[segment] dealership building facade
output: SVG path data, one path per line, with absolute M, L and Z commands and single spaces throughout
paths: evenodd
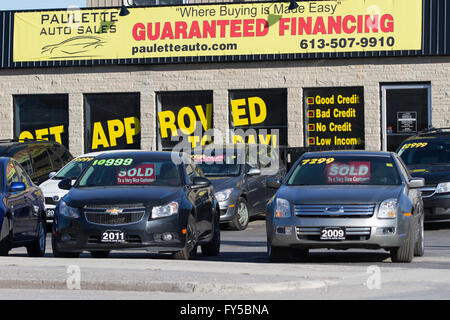
M 117 148 L 169 150 L 178 142 L 172 137 L 184 135 L 193 146 L 205 142 L 205 130 L 212 128 L 220 130 L 228 141 L 239 140 L 295 147 L 312 146 L 332 148 L 336 146 L 372 150 L 394 150 L 403 139 L 428 127 L 450 127 L 450 3 L 445 0 L 428 0 L 380 1 L 349 0 L 349 5 L 339 1 L 298 2 L 299 8 L 286 10 L 288 3 L 268 2 L 222 3 L 130 8 L 127 16 L 120 16 L 118 7 L 84 9 L 67 13 L 59 10 L 0 13 L 2 33 L 0 72 L 0 138 L 40 138 L 61 141 L 75 155 L 98 150 Z

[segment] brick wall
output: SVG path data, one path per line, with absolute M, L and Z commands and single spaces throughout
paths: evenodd
M 303 146 L 303 87 L 364 86 L 366 150 L 379 150 L 381 146 L 381 120 L 380 83 L 431 82 L 432 106 L 432 121 L 434 126 L 450 126 L 450 57 L 419 57 L 417 58 L 378 58 L 290 61 L 259 62 L 249 63 L 220 63 L 124 66 L 61 68 L 17 69 L 3 70 L 0 74 L 0 138 L 13 138 L 13 94 L 69 93 L 69 111 L 70 123 L 69 128 L 70 150 L 75 155 L 83 154 L 84 142 L 83 93 L 131 92 L 141 92 L 142 149 L 156 148 L 156 109 L 155 92 L 185 90 L 214 90 L 214 127 L 225 130 L 228 126 L 228 90 L 235 89 L 276 88 L 288 88 L 288 141 L 291 146 Z

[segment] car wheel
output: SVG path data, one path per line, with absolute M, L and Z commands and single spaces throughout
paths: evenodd
M 109 250 L 104 250 L 106 251 L 91 251 L 90 253 L 92 258 L 107 258 L 109 256 L 110 252 Z
M 401 247 L 391 249 L 390 252 L 392 262 L 403 263 L 408 263 L 412 261 L 413 260 L 415 243 L 415 235 L 416 231 L 414 222 L 411 222 L 409 233 L 405 242 Z
M 55 236 L 52 235 L 52 249 L 54 257 L 61 258 L 77 258 L 79 257 L 81 253 L 79 252 L 64 252 L 60 251 L 57 249 Z
M 424 218 L 423 214 L 422 214 L 419 220 L 418 227 L 417 236 L 417 240 L 414 249 L 414 256 L 418 256 L 420 257 L 424 255 Z
M 203 256 L 218 256 L 220 252 L 220 231 L 219 212 L 217 208 L 216 213 L 216 217 L 214 220 L 213 232 L 213 236 L 212 240 L 208 243 L 204 245 L 201 245 L 201 249 Z
M 190 214 L 188 220 L 188 224 L 186 230 L 186 237 L 185 246 L 182 250 L 178 251 L 173 254 L 173 257 L 178 260 L 192 260 L 196 256 L 197 250 L 197 242 L 196 235 L 195 218 Z
M 3 219 L 3 221 L 0 233 L 0 256 L 7 256 L 11 248 L 11 236 L 10 223 L 10 219 L 5 215 Z
M 245 199 L 244 198 L 240 198 L 236 207 L 236 210 L 235 215 L 233 219 L 230 223 L 230 227 L 234 230 L 244 230 L 247 228 L 249 221 L 249 212 L 247 203 Z
M 46 221 L 41 217 L 38 222 L 38 234 L 36 238 L 33 242 L 33 243 L 29 245 L 26 247 L 28 255 L 28 256 L 33 257 L 42 257 L 45 255 L 46 243 Z
M 309 249 L 299 249 L 293 248 L 291 252 L 293 258 L 297 261 L 301 261 L 307 258 L 308 258 L 309 254 Z

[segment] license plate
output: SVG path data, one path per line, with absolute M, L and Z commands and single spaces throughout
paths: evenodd
M 47 209 L 46 212 L 46 216 L 49 217 L 53 217 L 54 215 L 54 209 Z
M 106 231 L 102 233 L 101 241 L 107 243 L 118 243 L 125 242 L 125 236 L 124 232 L 118 231 Z
M 320 241 L 321 240 L 345 240 L 346 236 L 345 228 L 339 227 L 325 227 L 321 229 Z

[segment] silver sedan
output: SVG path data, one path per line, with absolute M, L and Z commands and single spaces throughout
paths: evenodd
M 266 224 L 269 257 L 271 261 L 282 261 L 294 256 L 300 257 L 307 255 L 310 249 L 320 248 L 339 249 L 361 248 L 370 249 L 385 249 L 390 251 L 392 262 L 411 262 L 414 255 L 419 256 L 424 254 L 423 205 L 419 188 L 425 184 L 422 178 L 412 178 L 402 161 L 395 153 L 359 151 L 331 151 L 304 154 L 295 164 L 282 182 L 275 179 L 268 181 L 268 187 L 277 188 L 277 192 L 268 204 Z

